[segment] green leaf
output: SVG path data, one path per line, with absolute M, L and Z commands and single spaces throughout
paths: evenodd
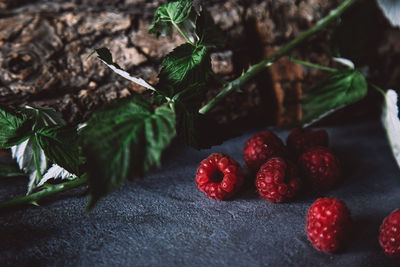
M 0 147 L 9 148 L 17 144 L 22 142 L 28 138 L 30 134 L 31 124 L 27 120 L 26 116 L 23 116 L 19 114 L 14 114 L 1 109 L 0 110 Z
M 168 3 L 158 7 L 154 15 L 153 22 L 149 29 L 149 33 L 156 35 L 154 36 L 166 35 L 170 36 L 172 32 L 172 25 L 182 23 L 189 18 L 192 8 L 192 1 L 186 0 L 177 1 Z
M 351 70 L 342 70 L 334 73 L 306 94 L 303 105 L 304 113 L 303 119 L 301 123 L 308 125 L 318 120 L 336 110 L 345 106 L 356 102 L 366 96 L 367 92 L 367 83 L 364 77 L 360 72 Z
M 53 126 L 53 127 L 42 128 L 35 133 L 35 137 L 38 144 L 43 150 L 46 156 L 51 162 L 55 163 L 63 168 L 69 172 L 73 174 L 79 175 L 79 149 L 77 143 L 77 133 L 75 129 L 70 127 Z
M 28 139 L 17 145 L 11 148 L 12 157 L 15 158 L 18 164 L 19 168 L 29 175 L 29 179 L 27 191 L 27 194 L 29 194 L 35 189 L 42 178 L 43 173 L 47 170 L 48 166 L 48 161 L 46 157 L 44 152 L 37 143 L 35 138 L 33 136 Z
M 108 49 L 103 47 L 104 48 L 94 49 L 94 52 L 98 53 L 97 54 L 99 59 L 111 69 L 116 73 L 121 76 L 128 80 L 129 80 L 139 85 L 151 90 L 155 90 L 155 88 L 149 84 L 144 80 L 140 78 L 137 78 L 132 76 L 127 72 L 121 68 L 118 64 L 113 61 L 112 55 Z
M 65 121 L 62 117 L 61 113 L 60 113 L 56 111 L 52 108 L 34 108 L 29 106 L 25 106 L 19 110 L 19 113 L 24 114 L 22 115 L 27 116 L 27 120 L 29 120 L 33 122 L 33 131 L 35 131 L 42 128 L 50 126 L 62 125 L 66 125 Z
M 175 135 L 175 114 L 169 107 L 165 105 L 155 109 L 142 97 L 137 96 L 131 99 L 116 103 L 104 109 L 94 113 L 87 123 L 86 127 L 82 129 L 82 142 L 84 154 L 87 160 L 87 167 L 91 198 L 88 208 L 92 208 L 98 200 L 112 190 L 121 186 L 127 178 L 132 178 L 142 175 L 155 165 L 159 167 L 162 152 L 169 144 L 172 139 Z
M 0 178 L 9 177 L 17 177 L 24 176 L 25 174 L 21 172 L 16 164 L 10 164 L 0 163 Z
M 183 44 L 175 49 L 165 57 L 162 63 L 163 67 L 159 75 L 159 88 L 168 95 L 173 96 L 178 92 L 190 87 L 198 86 L 199 87 L 203 86 L 207 81 L 210 75 L 211 69 L 211 59 L 206 46 L 200 46 L 196 47 L 189 44 Z
M 224 33 L 214 22 L 212 17 L 209 12 L 205 9 L 203 9 L 200 14 L 196 22 L 196 33 L 199 39 L 198 45 L 203 45 L 209 47 L 223 46 L 226 42 L 226 37 Z
M 188 145 L 196 149 L 205 149 L 222 143 L 227 135 L 224 128 L 223 128 L 212 119 L 205 115 L 198 113 L 198 109 L 196 104 L 192 105 L 185 102 L 181 102 L 175 101 L 175 108 L 177 116 L 177 124 L 176 129 L 178 137 L 182 140 Z

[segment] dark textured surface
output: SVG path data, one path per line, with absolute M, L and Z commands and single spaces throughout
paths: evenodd
M 306 210 L 318 196 L 314 195 L 304 195 L 291 204 L 271 204 L 260 198 L 253 187 L 249 187 L 231 201 L 216 201 L 208 198 L 198 190 L 194 182 L 194 175 L 198 163 L 212 152 L 222 152 L 231 155 L 242 164 L 242 147 L 252 133 L 246 134 L 211 150 L 198 152 L 175 143 L 166 154 L 162 169 L 153 172 L 144 179 L 128 184 L 120 190 L 113 193 L 101 202 L 92 213 L 86 216 L 82 214 L 87 197 L 79 197 L 84 188 L 72 191 L 34 208 L 12 211 L 0 214 L 0 265 L 23 265 L 114 266 L 261 266 L 396 266 L 400 263 L 385 257 L 377 242 L 378 228 L 383 218 L 400 205 L 400 172 L 393 158 L 382 128 L 377 121 L 357 125 L 329 128 L 331 144 L 343 163 L 345 181 L 336 189 L 323 195 L 338 197 L 346 202 L 351 211 L 354 224 L 351 240 L 343 252 L 333 255 L 324 254 L 313 249 L 307 239 L 304 229 Z M 2 180 L 0 184 L 0 200 L 23 193 L 25 189 L 25 180 Z M 285 139 L 288 132 L 280 131 L 279 135 Z

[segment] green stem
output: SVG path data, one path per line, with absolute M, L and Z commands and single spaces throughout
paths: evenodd
M 313 63 L 297 59 L 289 57 L 287 57 L 288 59 L 289 60 L 295 63 L 300 64 L 305 66 L 322 70 L 330 72 L 335 72 L 339 71 L 337 69 L 328 67 Z
M 385 91 L 376 85 L 372 83 L 369 83 L 370 85 L 380 93 L 381 93 L 384 98 L 386 98 L 386 94 Z
M 195 45 L 183 31 L 176 23 L 172 21 L 173 22 L 171 22 L 181 35 L 183 36 L 187 43 L 189 43 L 194 46 L 195 46 Z
M 8 201 L 0 202 L 0 210 L 3 209 L 15 206 L 30 204 L 34 204 L 41 199 L 55 194 L 59 192 L 66 191 L 73 188 L 80 186 L 87 183 L 88 179 L 84 176 L 81 178 L 79 178 L 59 184 L 55 185 L 49 185 L 42 190 L 38 192 L 22 197 L 13 199 Z
M 249 80 L 259 73 L 267 68 L 280 58 L 286 55 L 290 52 L 297 46 L 302 43 L 308 38 L 318 32 L 322 30 L 329 24 L 336 20 L 338 18 L 350 7 L 359 0 L 345 0 L 335 9 L 331 11 L 328 15 L 320 20 L 312 27 L 282 47 L 280 49 L 264 60 L 252 66 L 245 72 L 239 77 L 226 85 L 224 89 L 213 99 L 199 110 L 199 113 L 204 114 L 208 112 L 229 94 L 234 91 L 239 90 L 239 88 Z

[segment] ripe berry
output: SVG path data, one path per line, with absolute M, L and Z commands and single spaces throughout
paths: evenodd
M 298 165 L 301 176 L 303 178 L 314 188 L 320 190 L 327 190 L 333 187 L 340 179 L 340 165 L 338 160 L 336 156 L 328 148 L 322 147 L 316 147 L 310 149 L 301 155 L 298 162 Z
M 219 200 L 227 199 L 233 196 L 239 189 L 242 185 L 244 181 L 242 170 L 238 162 L 237 162 L 232 158 L 226 155 L 219 153 L 214 153 L 202 161 L 201 162 L 197 170 L 196 179 L 196 184 L 201 191 L 205 192 L 208 197 Z
M 273 157 L 284 156 L 285 152 L 285 147 L 281 139 L 271 132 L 267 131 L 264 131 L 250 138 L 246 143 L 244 150 L 244 160 L 247 166 L 247 170 L 251 173 L 256 173 L 259 169 L 269 158 Z
M 306 229 L 308 238 L 316 249 L 324 252 L 331 253 L 339 250 L 343 245 L 351 221 L 350 218 L 350 213 L 345 203 L 336 198 L 318 198 L 309 209 L 307 215 L 307 220 Z
M 388 216 L 384 219 L 382 224 L 380 228 L 379 242 L 384 251 L 387 256 L 394 258 L 400 258 L 400 210 L 396 209 Z
M 294 128 L 290 133 L 286 141 L 288 149 L 297 157 L 302 153 L 309 149 L 313 147 L 319 146 L 328 147 L 328 133 L 324 130 L 310 130 L 299 128 Z
M 271 202 L 283 202 L 288 200 L 294 197 L 300 188 L 300 180 L 297 175 L 295 165 L 289 162 L 285 162 L 282 158 L 276 157 L 270 159 L 263 165 L 261 167 L 257 174 L 255 182 L 256 186 L 261 197 Z

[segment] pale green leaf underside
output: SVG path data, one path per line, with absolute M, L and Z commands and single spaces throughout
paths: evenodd
M 400 167 L 400 125 L 399 112 L 398 95 L 396 91 L 391 89 L 386 92 L 386 96 L 382 116 L 382 121 L 386 131 L 393 154 L 396 160 L 399 167 Z
M 103 48 L 94 49 L 97 54 L 99 59 L 112 70 L 116 73 L 124 78 L 133 82 L 139 85 L 151 90 L 155 90 L 154 87 L 141 78 L 137 78 L 131 75 L 126 71 L 121 68 L 118 64 L 113 61 L 112 55 L 108 49 L 103 47 Z
M 11 148 L 12 155 L 14 159 L 16 159 L 19 168 L 29 175 L 29 180 L 27 190 L 27 194 L 31 193 L 33 189 L 35 189 L 40 181 L 44 172 L 45 172 L 48 166 L 48 161 L 46 157 L 44 152 L 37 143 L 35 138 L 32 136 L 27 140 Z

